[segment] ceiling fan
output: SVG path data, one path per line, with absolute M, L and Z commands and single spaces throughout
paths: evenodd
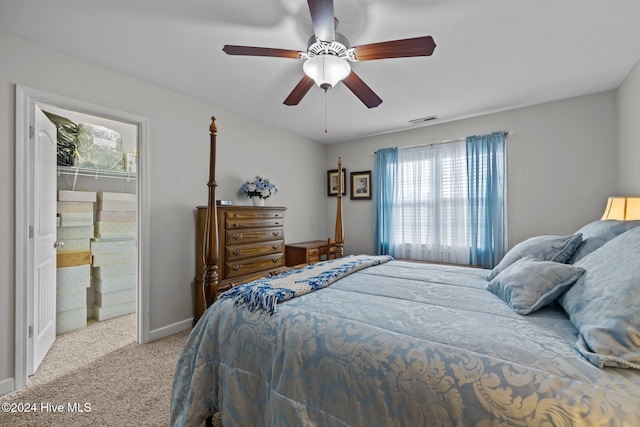
M 344 36 L 336 31 L 337 21 L 334 16 L 334 0 L 307 0 L 315 33 L 309 40 L 306 52 L 285 49 L 232 45 L 225 45 L 223 51 L 230 55 L 259 56 L 304 59 L 303 70 L 305 74 L 283 103 L 287 106 L 297 105 L 315 83 L 326 91 L 341 81 L 369 108 L 377 107 L 382 101 L 376 93 L 356 74 L 352 70 L 349 61 L 353 62 L 392 58 L 430 56 L 433 52 L 436 46 L 431 36 L 427 36 L 368 44 L 352 47 Z

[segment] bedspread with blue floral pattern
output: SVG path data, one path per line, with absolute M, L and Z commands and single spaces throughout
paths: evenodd
M 179 356 L 171 398 L 171 421 L 174 426 L 199 426 L 213 413 L 220 410 L 224 426 L 467 426 L 484 427 L 529 426 L 640 426 L 640 372 L 631 369 L 597 368 L 581 357 L 574 348 L 579 333 L 556 303 L 524 317 L 513 312 L 506 303 L 485 289 L 487 270 L 449 266 L 391 261 L 350 274 L 325 288 L 281 303 L 273 315 L 246 310 L 227 298 L 209 308 L 192 331 Z

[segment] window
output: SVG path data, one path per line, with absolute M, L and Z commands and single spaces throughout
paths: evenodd
M 374 198 L 374 236 L 375 254 L 388 254 L 400 258 L 478 265 L 489 269 L 496 265 L 504 255 L 506 248 L 506 159 L 505 132 L 495 132 L 489 135 L 471 136 L 459 142 L 402 149 L 387 148 L 376 151 Z
M 398 150 L 397 189 L 393 204 L 395 222 L 393 228 L 395 247 L 395 256 L 401 258 L 464 263 L 468 262 L 469 245 L 466 166 L 466 145 L 464 141 L 453 143 Z

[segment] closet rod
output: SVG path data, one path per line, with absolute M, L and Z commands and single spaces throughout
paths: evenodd
M 422 144 L 414 145 L 410 146 L 398 147 L 398 150 L 408 149 L 413 148 L 424 147 L 450 143 L 461 142 L 466 140 L 466 137 L 462 138 L 461 138 L 446 140 L 438 142 Z M 503 131 L 505 136 L 506 137 L 511 136 L 513 133 L 512 129 L 508 131 Z M 376 151 L 375 151 L 371 153 L 374 155 L 378 152 Z

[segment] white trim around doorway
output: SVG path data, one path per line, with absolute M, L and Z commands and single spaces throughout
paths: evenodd
M 27 271 L 28 261 L 27 257 L 28 235 L 28 184 L 27 179 L 28 169 L 26 145 L 29 139 L 30 105 L 44 104 L 136 125 L 138 129 L 138 156 L 137 179 L 138 211 L 137 215 L 138 239 L 138 282 L 137 315 L 137 342 L 141 344 L 150 341 L 149 255 L 150 251 L 150 195 L 149 144 L 150 126 L 148 118 L 23 86 L 16 85 L 15 99 L 16 104 L 15 141 L 16 168 L 15 230 L 15 351 L 13 388 L 17 389 L 26 385 L 27 377 L 26 359 L 28 338 L 27 295 Z

